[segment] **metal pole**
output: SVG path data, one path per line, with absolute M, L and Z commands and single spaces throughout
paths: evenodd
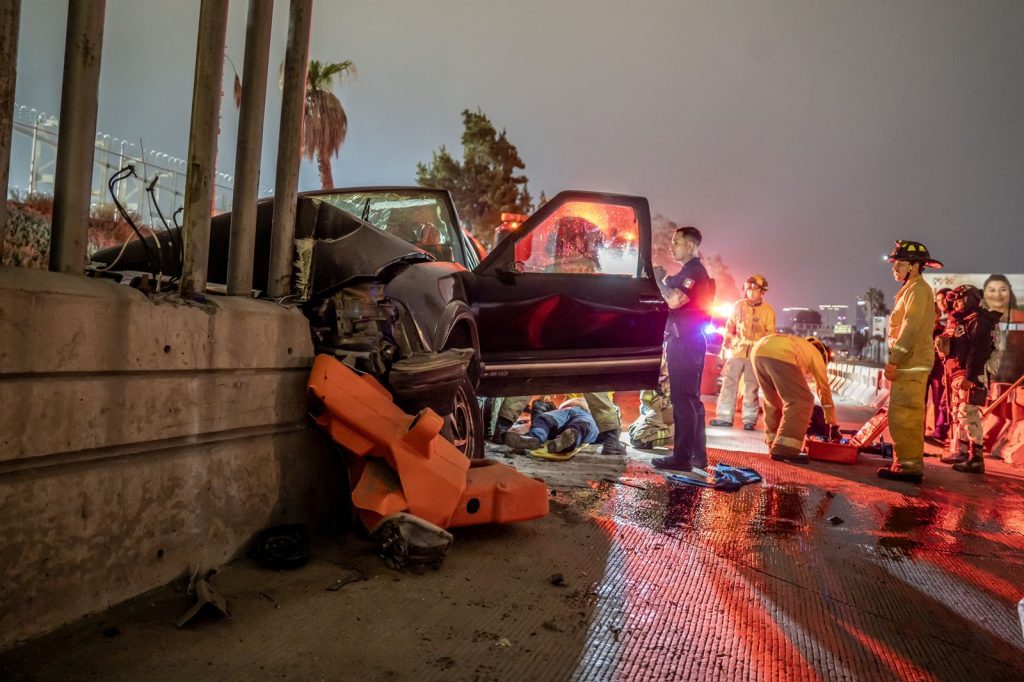
M 8 213 L 7 208 L 12 130 L 13 126 L 16 77 L 17 46 L 19 34 L 20 8 L 20 0 L 1 0 L 0 5 L 0 186 L 4 195 L 0 199 L 0 261 L 3 256 Z
M 290 286 L 301 146 L 302 126 L 309 52 L 312 0 L 291 0 L 288 38 L 285 62 L 279 137 L 279 147 L 275 183 L 268 291 L 269 297 L 278 298 L 288 295 Z
M 98 102 L 98 90 L 106 0 L 69 0 L 67 30 L 55 169 L 53 217 L 49 265 L 50 271 L 83 274 L 86 262 L 88 220 L 90 204 Z
M 38 134 L 42 113 L 36 115 L 32 131 L 29 175 L 29 191 L 30 195 L 35 193 L 36 189 L 36 174 L 37 152 Z
M 249 295 L 252 289 L 257 207 L 270 41 L 273 12 L 273 0 L 249 0 L 242 79 L 242 90 L 236 148 L 235 171 L 235 182 L 232 206 L 228 260 L 227 291 L 229 295 Z
M 218 119 L 221 97 L 221 86 L 228 11 L 228 0 L 202 0 L 199 21 L 184 207 L 184 255 L 180 290 L 183 297 L 190 298 L 204 293 L 206 287 L 209 248 L 211 207 L 217 145 Z

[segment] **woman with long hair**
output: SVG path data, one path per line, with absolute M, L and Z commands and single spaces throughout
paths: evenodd
M 997 327 L 996 349 L 992 354 L 988 366 L 995 382 L 1012 383 L 1024 373 L 1024 311 L 1017 309 L 1017 300 L 1007 276 L 1001 274 L 991 274 L 985 281 L 983 287 L 983 307 L 1002 314 Z

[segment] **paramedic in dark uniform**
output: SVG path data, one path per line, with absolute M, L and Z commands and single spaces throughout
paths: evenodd
M 671 241 L 672 258 L 682 264 L 681 271 L 658 282 L 662 294 L 670 309 L 666 326 L 666 356 L 675 429 L 673 454 L 668 457 L 653 458 L 652 464 L 658 468 L 686 471 L 707 466 L 705 426 L 705 411 L 701 398 L 701 381 L 706 350 L 705 328 L 710 320 L 709 311 L 715 295 L 714 281 L 710 278 L 698 255 L 702 235 L 696 227 L 683 227 L 676 230 Z

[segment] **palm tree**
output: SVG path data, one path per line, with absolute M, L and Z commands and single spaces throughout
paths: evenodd
M 880 336 L 870 334 L 873 327 L 873 321 L 875 316 L 885 316 L 889 311 L 884 292 L 877 288 L 871 287 L 864 292 L 861 297 L 867 307 L 868 327 L 869 330 L 868 335 L 872 343 L 872 353 L 873 359 L 877 361 L 880 357 L 875 357 L 876 353 L 880 353 L 880 344 L 885 340 Z
M 861 299 L 865 302 L 867 309 L 869 325 L 875 316 L 884 316 L 889 312 L 886 301 L 886 296 L 879 288 L 871 287 L 864 292 Z
M 355 64 L 349 60 L 337 63 L 332 63 L 310 60 L 307 73 L 302 142 L 302 153 L 309 160 L 316 158 L 323 190 L 334 186 L 330 156 L 338 156 L 347 134 L 347 115 L 337 96 L 331 91 L 335 77 L 356 76 Z

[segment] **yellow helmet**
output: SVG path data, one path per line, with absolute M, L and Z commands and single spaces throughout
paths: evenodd
M 760 274 L 754 274 L 747 279 L 745 283 L 745 288 L 749 285 L 756 286 L 763 292 L 767 292 L 768 288 L 768 283 L 765 277 Z
M 826 365 L 831 361 L 833 355 L 831 349 L 818 338 L 813 336 L 808 336 L 805 340 L 809 342 L 822 356 Z

